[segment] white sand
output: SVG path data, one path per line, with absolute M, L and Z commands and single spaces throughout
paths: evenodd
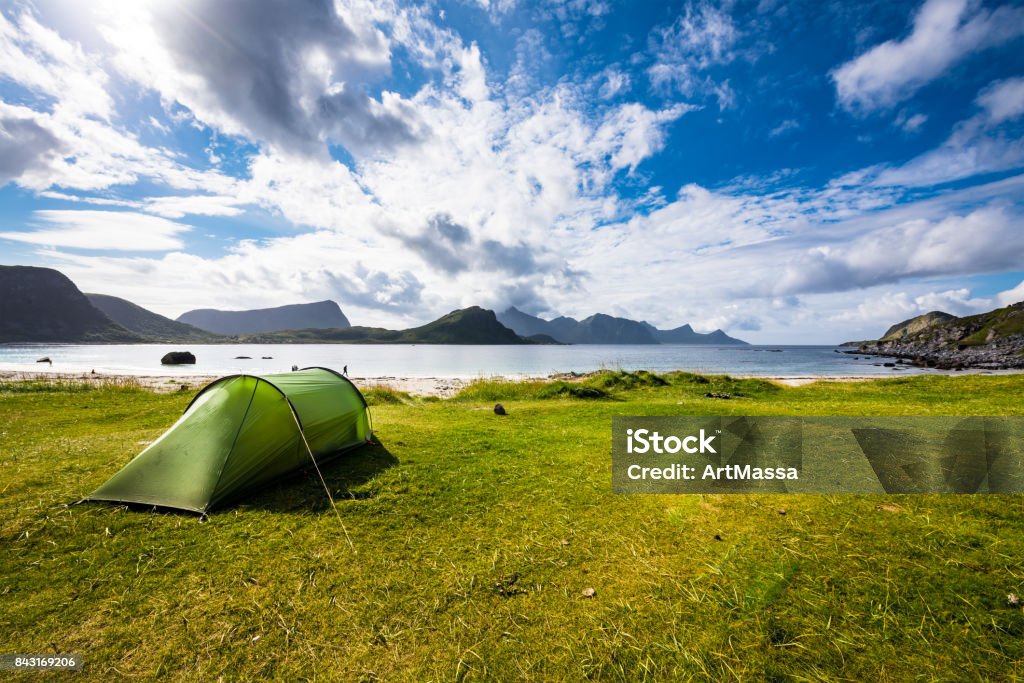
M 85 374 L 55 371 L 22 371 L 0 370 L 0 380 L 33 380 L 107 382 L 113 383 L 134 381 L 149 389 L 159 392 L 194 391 L 217 379 L 217 375 L 130 375 L 98 372 Z M 381 377 L 351 377 L 352 381 L 362 390 L 380 387 L 385 387 L 415 395 L 447 397 L 453 396 L 477 378 L 455 377 L 408 377 L 385 376 Z M 897 373 L 882 375 L 804 376 L 733 376 L 770 380 L 785 386 L 795 387 L 804 386 L 816 382 L 837 382 L 864 381 L 912 375 Z M 579 381 L 595 373 L 572 373 L 568 374 L 554 374 L 547 377 L 493 376 L 486 379 L 515 381 L 560 379 L 568 381 Z M 959 372 L 946 372 L 930 371 L 929 374 L 1003 374 L 1009 371 L 968 370 Z
M 93 373 L 80 373 L 53 371 L 35 371 L 31 372 L 0 370 L 0 380 L 38 380 L 49 381 L 111 383 L 134 381 L 145 387 L 158 392 L 190 391 L 196 390 L 217 379 L 219 375 L 130 375 L 99 372 Z M 386 376 L 388 377 L 351 377 L 352 381 L 361 389 L 384 387 L 419 395 L 432 395 L 446 397 L 453 395 L 471 381 L 464 378 L 432 377 L 419 378 Z

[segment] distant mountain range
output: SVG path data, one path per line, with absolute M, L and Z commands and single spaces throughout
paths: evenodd
M 221 340 L 220 336 L 186 324 L 178 322 L 148 310 L 129 301 L 113 296 L 98 294 L 85 294 L 90 303 L 122 327 L 154 341 L 191 341 L 201 343 L 214 343 Z
M 273 332 L 285 330 L 347 328 L 351 326 L 349 321 L 335 301 L 326 300 L 313 303 L 287 305 L 278 307 L 252 310 L 231 311 L 212 309 L 200 309 L 188 311 L 177 318 L 177 322 L 186 324 L 205 331 L 223 335 L 240 335 Z
M 747 345 L 744 341 L 734 338 L 719 330 L 709 333 L 696 333 L 689 324 L 669 330 L 660 330 L 645 321 L 637 321 L 597 313 L 580 321 L 564 316 L 547 320 L 525 313 L 514 306 L 497 315 L 499 321 L 522 336 L 545 335 L 561 343 L 580 344 L 698 344 L 721 345 Z
M 159 343 L 364 343 L 479 344 L 746 344 L 718 330 L 709 334 L 695 333 L 688 324 L 672 330 L 660 330 L 647 323 L 597 313 L 581 321 L 566 317 L 545 320 L 511 308 L 500 314 L 476 306 L 457 310 L 423 326 L 402 330 L 353 326 L 334 300 L 253 310 L 231 311 L 211 309 L 194 309 L 173 320 L 118 297 L 100 294 L 83 294 L 68 277 L 53 269 L 21 266 L 0 266 L 0 342 Z
M 247 343 L 348 343 L 371 344 L 387 343 L 460 344 L 528 344 L 545 342 L 524 338 L 500 323 L 493 311 L 474 306 L 454 311 L 424 326 L 402 330 L 357 326 L 345 328 L 292 330 L 239 337 L 240 341 Z
M 218 311 L 210 309 L 189 312 L 175 321 L 121 298 L 99 294 L 83 294 L 69 278 L 54 269 L 22 266 L 0 266 L 0 343 L 33 342 L 72 343 L 382 343 L 463 344 L 532 344 L 546 341 L 526 339 L 498 322 L 494 312 L 477 307 L 454 311 L 426 325 L 405 330 L 362 327 L 352 327 L 336 302 L 328 301 L 248 311 Z M 194 319 L 208 327 L 203 329 L 186 323 Z M 216 334 L 217 329 L 235 331 Z

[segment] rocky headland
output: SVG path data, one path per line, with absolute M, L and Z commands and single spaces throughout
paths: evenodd
M 992 369 L 1024 369 L 1024 301 L 975 316 L 958 317 L 945 313 L 934 311 L 894 325 L 879 340 L 862 342 L 844 353 L 905 359 L 918 366 L 950 370 L 971 368 Z

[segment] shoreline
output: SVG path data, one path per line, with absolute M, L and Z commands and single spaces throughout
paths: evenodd
M 48 381 L 118 383 L 136 382 L 143 388 L 160 393 L 171 393 L 181 391 L 195 391 L 225 375 L 175 374 L 145 374 L 61 371 L 57 370 L 0 370 L 0 381 Z M 600 371 L 581 373 L 554 373 L 544 376 L 495 375 L 474 377 L 442 376 L 421 377 L 393 376 L 350 377 L 354 384 L 361 389 L 388 388 L 420 396 L 451 397 L 478 379 L 502 381 L 574 381 L 584 379 Z M 900 377 L 940 375 L 978 375 L 1020 374 L 1020 371 L 970 369 L 962 371 L 934 371 L 926 373 L 901 374 L 841 375 L 783 375 L 773 376 L 732 374 L 733 377 L 745 379 L 761 379 L 789 387 L 799 387 L 818 382 L 860 382 Z

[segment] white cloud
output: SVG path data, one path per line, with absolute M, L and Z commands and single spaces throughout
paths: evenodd
M 768 134 L 770 138 L 777 137 L 786 133 L 800 128 L 800 123 L 795 119 L 786 119 L 777 124 Z
M 910 114 L 902 111 L 895 121 L 895 125 L 907 133 L 917 133 L 928 119 L 926 115 L 920 113 Z
M 943 75 L 951 66 L 973 53 L 1002 44 L 1024 33 L 1024 9 L 1007 5 L 991 10 L 985 8 L 975 0 L 926 0 L 914 16 L 912 30 L 908 36 L 877 45 L 831 72 L 840 104 L 847 109 L 865 112 L 889 107 L 910 97 L 920 88 Z
M 514 10 L 517 4 L 517 0 L 475 0 L 477 5 L 491 16 L 492 20 L 497 21 L 504 15 Z
M 1001 292 L 996 295 L 998 306 L 1003 307 L 1019 302 L 1024 301 L 1024 281 L 1023 281 L 1015 287 Z
M 833 324 L 843 325 L 848 324 L 856 325 L 858 329 L 871 331 L 864 337 L 879 338 L 885 330 L 897 323 L 930 312 L 939 311 L 958 316 L 972 315 L 992 308 L 993 303 L 990 299 L 974 297 L 966 287 L 951 290 L 914 292 L 885 290 L 873 292 L 871 296 L 855 306 L 829 317 Z
M 32 231 L 18 231 L 0 232 L 0 238 L 49 247 L 59 247 L 90 250 L 137 251 L 165 251 L 183 248 L 184 244 L 178 235 L 191 230 L 190 226 L 153 216 L 131 212 L 87 210 L 40 210 L 33 213 L 34 218 L 47 227 Z
M 65 39 L 52 29 L 42 26 L 34 15 L 26 10 L 19 13 L 0 12 L 0 76 L 9 79 L 39 98 L 40 104 L 33 108 L 0 103 L 0 183 L 12 180 L 22 187 L 39 192 L 55 187 L 82 190 L 100 190 L 116 185 L 131 185 L 143 177 L 176 189 L 215 191 L 228 189 L 234 182 L 213 171 L 200 172 L 182 165 L 168 150 L 150 148 L 140 143 L 135 135 L 117 126 L 109 74 L 103 69 L 104 57 L 84 50 L 80 44 Z
M 397 93 L 381 91 L 373 98 L 361 87 L 390 73 L 391 43 L 375 22 L 380 12 L 366 13 L 361 2 L 327 3 L 308 1 L 262 4 L 259 11 L 244 12 L 216 0 L 198 0 L 187 8 L 157 3 L 118 4 L 116 10 L 108 12 L 102 34 L 118 50 L 115 62 L 123 73 L 147 87 L 157 90 L 167 103 L 176 102 L 188 108 L 198 120 L 229 135 L 243 135 L 285 152 L 322 153 L 325 141 L 336 141 L 355 151 L 374 154 L 417 139 L 423 134 L 413 108 Z
M 1019 254 L 1024 253 L 1024 221 L 1020 215 L 998 206 L 987 206 L 962 215 L 952 214 L 938 220 L 918 218 L 877 229 L 840 244 L 825 244 L 806 249 L 784 267 L 780 277 L 773 282 L 772 291 L 777 294 L 836 291 L 887 283 L 909 278 L 997 271 L 1020 267 Z
M 53 133 L 50 127 L 49 117 L 26 107 L 12 106 L 0 101 L 0 186 L 31 171 L 37 171 L 50 165 L 58 158 L 62 143 Z
M 0 11 L 0 75 L 58 100 L 56 106 L 64 116 L 92 115 L 108 120 L 112 112 L 113 102 L 106 89 L 108 78 L 95 56 L 87 55 L 79 45 L 64 40 L 52 29 L 42 26 L 32 14 L 26 11 L 8 13 Z
M 652 86 L 662 92 L 676 91 L 686 96 L 691 96 L 700 92 L 713 93 L 718 99 L 720 109 L 730 106 L 734 96 L 727 83 L 716 82 L 704 73 L 713 66 L 730 63 L 736 56 L 734 48 L 740 35 L 730 15 L 707 2 L 694 3 L 690 2 L 673 23 L 652 31 L 649 40 L 655 62 L 646 70 Z
M 611 99 L 628 91 L 631 86 L 631 79 L 629 74 L 616 68 L 608 68 L 600 74 L 601 85 L 599 87 L 598 94 L 603 99 Z
M 193 195 L 189 196 L 169 196 L 147 198 L 142 205 L 146 212 L 169 218 L 181 218 L 187 215 L 197 215 L 230 217 L 240 215 L 244 211 L 239 206 L 239 199 L 227 196 Z
M 988 125 L 992 125 L 1015 119 L 1024 114 L 1024 77 L 1016 77 L 995 82 L 991 84 L 978 95 L 977 102 L 985 111 Z
M 1024 138 L 1005 132 L 1005 125 L 1024 115 L 1024 78 L 1013 78 L 992 83 L 980 92 L 975 102 L 981 111 L 956 125 L 948 139 L 940 146 L 914 158 L 899 167 L 881 169 L 872 181 L 875 185 L 891 185 L 911 187 L 928 186 L 983 174 L 1008 170 L 1024 166 Z

